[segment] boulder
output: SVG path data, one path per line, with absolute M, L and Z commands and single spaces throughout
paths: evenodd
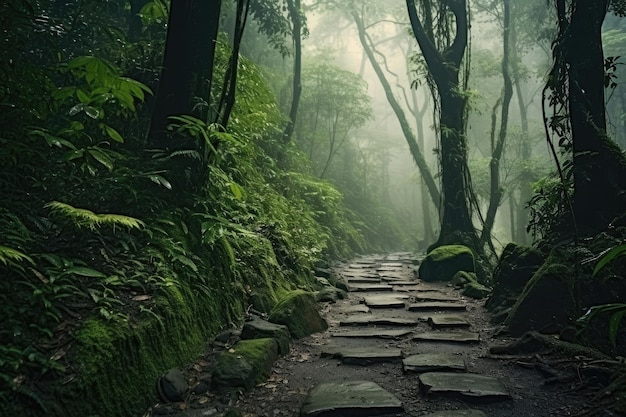
M 419 268 L 419 276 L 421 280 L 430 282 L 435 281 L 451 281 L 457 272 L 462 271 L 475 272 L 474 257 L 470 248 L 462 245 L 448 245 L 436 248 L 429 253 L 422 262 Z
M 497 265 L 493 273 L 493 291 L 485 306 L 491 311 L 501 310 L 512 306 L 521 294 L 525 286 L 533 275 L 539 268 L 544 263 L 545 257 L 539 250 L 510 243 L 506 246 L 501 255 Z
M 491 293 L 491 289 L 481 284 L 476 281 L 470 281 L 463 286 L 462 294 L 468 297 L 478 299 L 482 299 L 487 297 Z
M 573 268 L 576 262 L 575 254 L 566 250 L 555 248 L 543 264 L 535 273 L 528 282 L 506 318 L 506 323 L 512 335 L 517 336 L 531 330 L 536 330 L 545 333 L 557 333 L 562 329 L 572 324 L 580 314 L 577 310 L 577 303 L 574 297 L 574 290 L 577 286 L 576 279 L 576 273 Z
M 213 388 L 219 391 L 227 391 L 231 389 L 243 389 L 247 390 L 266 379 L 270 375 L 272 367 L 278 356 L 278 344 L 275 339 L 271 338 L 241 340 L 231 349 L 222 353 L 219 357 L 213 374 L 212 381 Z
M 320 316 L 314 294 L 301 290 L 297 290 L 288 293 L 281 299 L 271 312 L 269 316 L 269 321 L 275 323 L 287 326 L 292 337 L 297 338 L 301 338 L 317 332 L 323 331 L 327 329 L 328 325 L 324 319 Z
M 317 302 L 335 302 L 339 300 L 345 299 L 347 295 L 346 291 L 338 288 L 332 287 L 325 287 L 315 293 L 315 297 Z
M 259 318 L 255 318 L 252 320 L 245 322 L 241 334 L 241 338 L 245 340 L 267 338 L 274 338 L 278 344 L 280 356 L 289 353 L 289 346 L 290 334 L 287 326 L 269 322 Z
M 188 389 L 188 385 L 185 377 L 181 371 L 177 369 L 171 369 L 166 373 L 159 377 L 157 381 L 157 390 L 160 398 L 164 403 L 175 402 L 181 402 L 185 399 Z

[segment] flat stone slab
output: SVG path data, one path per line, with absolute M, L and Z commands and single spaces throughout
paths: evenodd
M 363 304 L 359 304 L 357 305 L 350 305 L 342 306 L 338 307 L 339 312 L 344 313 L 370 313 L 370 308 Z
M 414 296 L 417 301 L 438 301 L 445 302 L 462 301 L 459 297 L 447 295 L 436 291 L 429 291 L 425 292 L 420 292 Z
M 479 410 L 442 410 L 444 411 L 439 411 L 422 416 L 423 417 L 487 417 L 485 413 Z
M 346 330 L 338 331 L 331 333 L 332 338 L 333 337 L 366 338 L 394 339 L 403 337 L 412 333 L 412 330 L 402 329 L 383 329 L 375 328 L 373 329 L 366 329 Z
M 466 311 L 467 309 L 465 304 L 458 303 L 444 302 L 421 302 L 419 303 L 413 303 L 408 305 L 407 307 L 409 311 L 430 311 L 434 310 L 441 311 Z
M 393 291 L 393 286 L 386 284 L 368 284 L 362 283 L 360 284 L 349 284 L 349 291 L 356 292 L 380 292 Z
M 422 354 L 412 355 L 403 360 L 403 371 L 420 373 L 437 371 L 440 372 L 452 372 L 450 371 L 462 372 L 466 372 L 466 366 L 464 358 L 460 355 L 451 354 L 429 353 Z
M 380 263 L 380 267 L 383 268 L 402 268 L 406 266 L 404 263 L 398 262 L 384 261 Z
M 348 277 L 344 280 L 347 285 L 358 284 L 378 284 L 382 283 L 380 278 L 360 277 Z
M 374 262 L 357 261 L 356 263 L 353 263 L 349 265 L 348 266 L 349 269 L 363 269 L 376 268 L 380 265 Z
M 368 315 L 359 315 L 347 317 L 339 322 L 339 326 L 363 326 L 372 325 L 395 326 L 413 326 L 418 324 L 418 319 L 407 319 L 403 318 L 387 317 L 370 314 Z
M 408 297 L 400 295 L 383 295 L 381 296 L 369 296 L 365 297 L 364 302 L 368 307 L 373 308 L 405 308 L 405 303 Z
M 427 321 L 430 326 L 435 329 L 444 328 L 466 328 L 470 327 L 470 323 L 463 317 L 457 315 L 444 314 L 440 315 L 433 315 L 428 317 Z
M 310 390 L 302 405 L 300 417 L 309 417 L 344 416 L 362 417 L 377 416 L 403 412 L 402 403 L 392 394 L 385 390 L 376 383 L 368 381 L 349 381 L 341 383 L 321 383 Z
M 417 281 L 409 280 L 392 280 L 388 281 L 389 285 L 396 286 L 415 286 L 417 285 Z
M 327 350 L 323 350 L 320 357 L 330 357 L 341 360 L 343 364 L 366 366 L 377 363 L 399 362 L 402 358 L 403 355 L 401 349 L 375 348 L 330 348 Z
M 465 331 L 456 331 L 452 332 L 426 332 L 418 334 L 414 336 L 413 340 L 420 341 L 442 342 L 459 343 L 476 343 L 480 342 L 480 337 L 478 333 L 471 332 Z
M 420 389 L 426 394 L 430 394 L 434 393 L 443 394 L 453 394 L 472 399 L 506 400 L 511 398 L 505 387 L 498 379 L 482 375 L 465 373 L 433 372 L 429 372 L 419 375 Z
M 406 276 L 405 274 L 397 273 L 385 272 L 387 273 L 378 274 L 378 275 L 382 280 L 387 281 L 401 281 L 406 280 Z
M 345 270 L 340 272 L 340 275 L 350 278 L 380 278 L 379 274 L 378 274 L 374 272 L 369 272 L 365 270 Z

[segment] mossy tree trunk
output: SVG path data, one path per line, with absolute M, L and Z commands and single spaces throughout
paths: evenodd
M 412 29 L 423 55 L 428 71 L 436 87 L 439 103 L 440 116 L 439 123 L 441 172 L 443 209 L 439 238 L 430 248 L 456 243 L 468 245 L 482 253 L 476 232 L 473 225 L 470 209 L 470 199 L 471 187 L 467 162 L 466 115 L 467 100 L 463 93 L 460 81 L 460 70 L 467 46 L 469 25 L 466 0 L 445 0 L 440 3 L 439 9 L 435 10 L 430 2 L 425 2 L 423 20 L 418 14 L 415 0 L 406 0 L 407 7 Z M 447 16 L 445 22 L 455 21 L 453 26 L 448 33 L 454 33 L 454 38 L 450 39 L 446 34 L 439 36 L 435 33 L 435 26 L 433 22 L 436 18 L 435 14 Z
M 604 90 L 606 79 L 601 33 L 602 25 L 610 4 L 610 0 L 555 0 L 559 21 L 559 32 L 554 51 L 554 65 L 551 79 L 557 81 L 552 85 L 553 90 L 564 103 L 568 111 L 572 142 L 574 194 L 572 203 L 575 222 L 580 236 L 593 235 L 604 229 L 617 217 L 626 212 L 626 197 L 623 192 L 626 187 L 626 159 L 617 146 L 606 134 L 605 96 Z

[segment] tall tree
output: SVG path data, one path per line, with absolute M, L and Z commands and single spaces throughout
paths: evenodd
M 166 44 L 163 65 L 149 132 L 149 142 L 157 148 L 170 149 L 176 146 L 169 142 L 166 132 L 169 117 L 175 115 L 192 114 L 192 96 L 203 94 L 208 101 L 206 87 L 211 85 L 221 6 L 221 0 L 182 0 L 171 2 Z
M 426 185 L 427 189 L 435 207 L 440 207 L 440 194 L 432 174 L 427 164 L 422 151 L 412 130 L 402 107 L 394 95 L 393 90 L 382 69 L 376 58 L 376 51 L 372 42 L 367 33 L 363 19 L 363 14 L 354 9 L 351 14 L 356 25 L 360 42 L 368 59 L 384 90 L 388 102 L 397 118 L 414 160 Z
M 301 9 L 301 0 L 287 0 L 289 15 L 291 22 L 291 28 L 294 52 L 293 72 L 292 93 L 292 98 L 288 121 L 283 132 L 283 141 L 290 141 L 296 124 L 298 110 L 302 89 L 301 75 L 302 69 L 302 32 L 303 28 L 302 21 L 303 17 Z
M 502 201 L 503 194 L 503 190 L 500 178 L 500 162 L 504 152 L 504 146 L 506 141 L 509 113 L 509 107 L 513 94 L 513 89 L 512 80 L 509 67 L 510 57 L 510 31 L 511 27 L 510 0 L 503 0 L 503 45 L 502 68 L 502 75 L 504 83 L 501 104 L 501 108 L 500 127 L 497 140 L 492 141 L 491 147 L 490 176 L 490 200 L 485 219 L 481 236 L 481 242 L 484 244 L 491 244 L 491 234 L 495 220 L 497 210 Z
M 605 108 L 605 62 L 602 45 L 601 28 L 610 4 L 610 0 L 555 0 L 559 27 L 558 36 L 554 43 L 553 55 L 554 63 L 548 86 L 552 90 L 551 101 L 556 113 L 551 124 L 562 132 L 569 130 L 571 134 L 572 170 L 574 190 L 572 205 L 574 221 L 579 236 L 593 235 L 605 228 L 626 211 L 626 159 L 615 143 L 607 136 Z M 558 126 L 563 114 L 567 116 L 568 126 Z
M 464 94 L 466 77 L 461 81 L 462 65 L 468 43 L 469 22 L 466 0 L 442 0 L 438 2 L 420 1 L 419 13 L 415 0 L 406 0 L 407 7 L 413 33 L 420 47 L 427 69 L 435 87 L 433 91 L 437 96 L 435 100 L 439 110 L 439 128 L 442 193 L 443 202 L 440 235 L 430 248 L 453 243 L 461 243 L 469 245 L 475 249 L 480 249 L 477 235 L 472 222 L 471 203 L 471 185 L 467 163 L 466 116 L 467 99 Z

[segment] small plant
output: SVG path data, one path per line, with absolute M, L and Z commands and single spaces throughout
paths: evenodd
M 587 328 L 591 320 L 600 314 L 605 313 L 609 315 L 608 337 L 613 347 L 617 347 L 617 336 L 620 324 L 626 313 L 626 303 L 611 303 L 594 306 L 588 309 L 584 316 L 578 319 L 578 323 Z M 600 271 L 617 258 L 626 255 L 626 244 L 623 244 L 609 249 L 601 254 L 593 272 L 593 276 L 596 276 Z

